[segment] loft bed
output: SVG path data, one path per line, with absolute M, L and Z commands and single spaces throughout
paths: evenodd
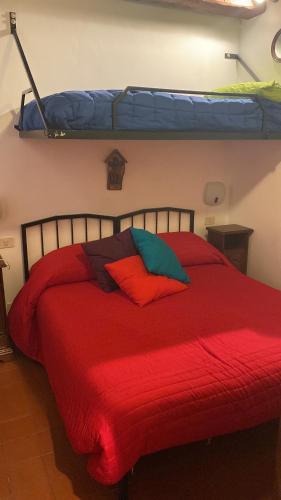
M 48 139 L 133 140 L 281 140 L 281 104 L 264 99 L 255 94 L 230 93 L 127 86 L 126 90 L 68 91 L 41 98 L 17 32 L 16 13 L 10 11 L 10 29 L 16 43 L 31 87 L 22 93 L 19 122 L 15 127 L 22 138 Z M 259 79 L 238 54 L 227 53 L 224 58 L 237 60 L 255 80 Z M 33 93 L 34 101 L 25 104 L 26 96 Z

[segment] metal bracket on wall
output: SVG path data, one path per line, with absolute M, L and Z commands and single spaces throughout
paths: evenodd
M 10 26 L 11 34 L 13 34 L 16 30 L 16 12 L 10 12 L 9 15 L 10 22 Z
M 48 122 L 45 115 L 44 105 L 43 104 L 36 85 L 29 65 L 24 51 L 17 32 L 16 16 L 16 12 L 9 12 L 10 26 L 10 30 L 15 40 L 25 71 L 30 84 L 31 89 L 34 95 L 37 105 L 45 130 L 48 130 L 49 126 L 48 127 Z M 21 118 L 22 120 L 22 115 Z
M 239 54 L 233 53 L 225 53 L 225 59 L 238 61 L 241 65 L 246 71 L 254 80 L 254 81 L 258 82 L 262 81 L 260 79 L 248 65 Z

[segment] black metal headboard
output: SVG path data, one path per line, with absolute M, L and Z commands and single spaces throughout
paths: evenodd
M 25 280 L 28 279 L 31 259 L 34 262 L 50 251 L 64 246 L 68 244 L 80 243 L 94 239 L 98 239 L 115 234 L 128 227 L 135 226 L 150 230 L 156 233 L 160 232 L 183 231 L 194 231 L 194 210 L 181 208 L 165 207 L 153 208 L 143 209 L 116 216 L 83 213 L 81 214 L 59 215 L 29 222 L 21 225 L 23 257 L 24 271 Z

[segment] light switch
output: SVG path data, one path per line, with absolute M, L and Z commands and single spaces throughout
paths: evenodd
M 15 247 L 15 239 L 11 237 L 7 237 L 5 238 L 1 238 L 0 241 L 0 249 L 12 248 Z
M 206 217 L 205 218 L 205 225 L 207 226 L 216 224 L 215 223 L 215 216 L 208 216 Z

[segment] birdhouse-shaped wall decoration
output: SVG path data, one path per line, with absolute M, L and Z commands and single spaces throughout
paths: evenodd
M 107 190 L 122 190 L 122 183 L 125 171 L 125 166 L 127 161 L 121 153 L 115 148 L 106 159 L 105 162 L 107 165 Z

